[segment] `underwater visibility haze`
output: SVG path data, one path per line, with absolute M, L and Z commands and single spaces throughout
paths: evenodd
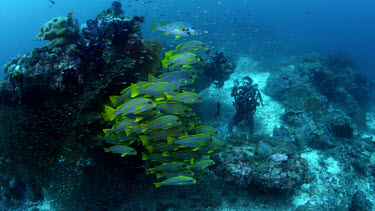
M 154 0 L 99 1 L 46 0 L 2 1 L 0 9 L 1 45 L 0 62 L 4 67 L 0 75 L 0 210 L 375 210 L 375 108 L 375 31 L 374 2 L 369 0 L 357 1 L 288 1 L 220 0 L 208 1 Z

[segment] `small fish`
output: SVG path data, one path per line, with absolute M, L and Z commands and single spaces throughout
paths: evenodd
M 53 0 L 48 0 L 53 4 L 55 4 L 55 1 Z
M 75 13 L 73 12 L 69 12 L 67 15 L 68 18 L 73 17 L 71 16 Z
M 197 134 L 195 135 L 190 135 L 179 137 L 177 139 L 170 137 L 167 138 L 168 144 L 176 144 L 181 145 L 187 147 L 198 148 L 212 143 L 212 138 L 210 135 L 202 134 Z
M 109 152 L 121 154 L 121 157 L 123 157 L 127 155 L 136 155 L 137 153 L 135 149 L 131 147 L 120 145 L 116 145 L 108 148 L 104 148 L 105 152 Z
M 178 91 L 177 86 L 167 82 L 158 82 L 154 83 L 150 83 L 146 84 L 141 87 L 137 86 L 134 84 L 131 85 L 132 88 L 131 97 L 135 97 L 139 95 L 139 94 L 143 94 L 155 97 L 157 98 L 156 101 L 160 100 L 165 98 L 165 94 L 176 95 L 177 95 Z
M 148 171 L 152 173 L 159 172 L 177 171 L 178 170 L 186 170 L 189 165 L 187 163 L 181 162 L 173 162 L 169 163 L 164 163 L 161 165 L 154 168 L 149 168 Z
M 154 182 L 155 187 L 158 187 L 166 185 L 186 185 L 195 184 L 196 182 L 196 180 L 194 178 L 185 176 L 177 176 L 179 177 L 175 177 L 167 179 L 161 182 L 155 183 Z
M 137 99 L 130 100 L 120 106 L 119 106 L 115 109 L 111 107 L 105 105 L 105 109 L 107 117 L 111 120 L 115 119 L 116 116 L 122 114 L 127 114 L 136 113 L 134 114 L 140 113 L 146 111 L 155 107 L 156 105 L 151 99 L 145 98 L 135 98 Z
M 203 160 L 195 162 L 190 166 L 192 167 L 189 167 L 193 170 L 200 170 L 212 165 L 216 164 L 215 163 L 213 160 Z
M 177 126 L 181 124 L 181 120 L 177 117 L 172 115 L 165 115 L 167 116 L 163 116 L 151 121 L 151 122 L 145 124 L 141 124 L 142 132 L 144 132 L 148 130 L 157 129 L 168 129 Z
M 189 68 L 193 67 L 191 65 L 201 61 L 200 57 L 193 53 L 188 52 L 184 52 L 179 54 L 173 55 L 169 57 L 165 57 L 161 62 L 162 62 L 164 68 L 166 68 L 171 65 L 173 66 L 182 65 L 182 67 Z
M 175 171 L 171 172 L 157 173 L 156 174 L 157 179 L 162 178 L 169 178 L 181 176 L 185 176 L 190 177 L 194 175 L 194 172 L 190 170 L 186 170 L 182 171 Z
M 190 104 L 202 102 L 202 99 L 200 95 L 196 93 L 192 92 L 184 92 L 175 96 L 169 95 L 167 94 L 166 96 L 168 100 L 171 100 L 181 102 L 188 104 Z
M 182 22 L 164 22 L 159 25 L 156 24 L 155 20 L 152 19 L 152 32 L 154 32 L 158 30 L 165 32 L 161 35 L 163 36 L 170 35 L 168 34 L 175 35 L 175 39 L 177 39 L 183 36 L 185 37 L 188 36 L 196 36 L 197 34 L 197 32 L 194 27 L 193 28 L 190 24 Z

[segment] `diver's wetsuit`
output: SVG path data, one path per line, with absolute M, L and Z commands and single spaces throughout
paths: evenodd
M 249 134 L 254 134 L 254 125 L 253 116 L 256 111 L 256 107 L 259 105 L 258 100 L 262 103 L 262 98 L 260 93 L 258 89 L 252 86 L 251 82 L 239 87 L 235 85 L 232 90 L 231 95 L 235 100 L 234 105 L 236 109 L 236 113 L 231 120 L 228 125 L 228 132 L 232 132 L 234 126 L 239 124 L 242 120 L 246 120 L 245 121 L 246 126 L 250 128 Z

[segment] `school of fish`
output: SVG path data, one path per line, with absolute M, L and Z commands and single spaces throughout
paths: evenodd
M 100 140 L 106 142 L 105 152 L 120 154 L 122 157 L 142 153 L 142 158 L 146 172 L 156 175 L 158 182 L 154 183 L 156 187 L 168 185 L 188 185 L 196 183 L 196 179 L 205 174 L 208 167 L 216 163 L 209 158 L 213 153 L 217 153 L 226 149 L 226 145 L 222 140 L 214 138 L 219 135 L 214 127 L 200 125 L 201 122 L 190 105 L 202 102 L 201 96 L 191 91 L 185 91 L 184 87 L 193 83 L 197 75 L 190 67 L 201 59 L 195 53 L 208 49 L 200 41 L 190 41 L 178 45 L 175 50 L 166 53 L 166 57 L 162 62 L 164 67 L 173 66 L 181 66 L 180 70 L 169 72 L 156 77 L 149 75 L 148 80 L 133 84 L 121 91 L 119 95 L 109 97 L 110 101 L 105 107 L 102 115 L 109 128 L 103 129 L 103 134 L 98 136 Z M 143 144 L 142 152 L 137 151 L 134 147 L 138 144 Z

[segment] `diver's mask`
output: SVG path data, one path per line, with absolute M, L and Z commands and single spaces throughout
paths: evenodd
M 250 88 L 251 86 L 251 82 L 247 80 L 244 80 L 243 82 L 243 86 L 247 88 Z

